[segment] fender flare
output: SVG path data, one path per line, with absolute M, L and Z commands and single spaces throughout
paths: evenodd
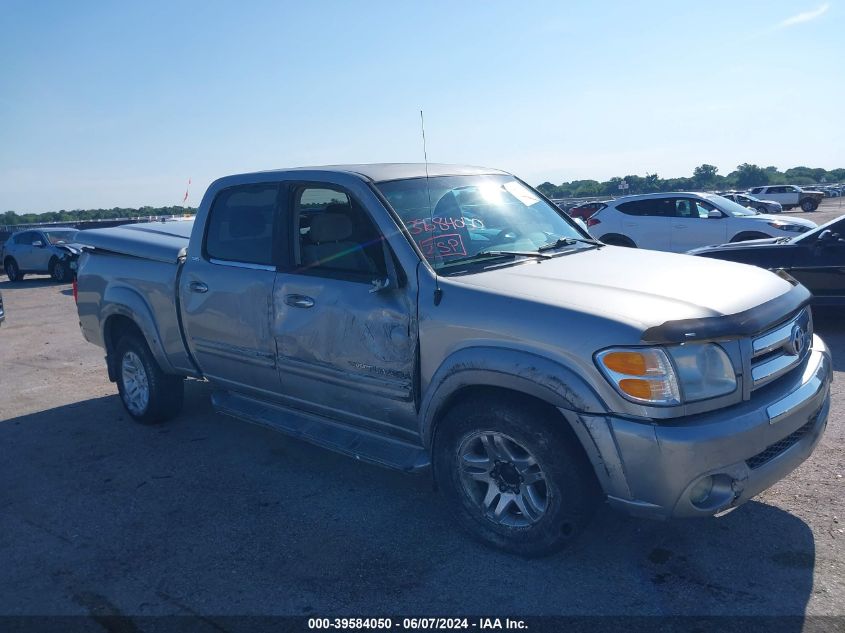
M 100 314 L 103 341 L 107 344 L 106 329 L 109 319 L 114 316 L 125 316 L 134 322 L 138 326 L 159 366 L 164 373 L 178 373 L 171 364 L 164 350 L 161 338 L 159 334 L 153 312 L 147 302 L 140 293 L 133 289 L 125 286 L 109 286 L 103 296 L 103 307 Z
M 420 408 L 420 433 L 424 446 L 431 447 L 438 417 L 451 397 L 460 390 L 467 387 L 500 387 L 520 392 L 537 398 L 557 407 L 571 411 L 606 415 L 607 407 L 595 390 L 589 383 L 572 369 L 550 359 L 527 351 L 507 350 L 496 347 L 474 347 L 462 349 L 448 356 L 436 371 L 422 400 Z

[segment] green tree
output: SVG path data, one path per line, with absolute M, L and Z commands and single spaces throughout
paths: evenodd
M 693 180 L 698 188 L 705 189 L 709 189 L 715 187 L 716 178 L 718 170 L 716 166 L 708 164 L 702 164 L 694 169 L 693 174 Z
M 770 180 L 769 174 L 762 168 L 754 164 L 743 163 L 737 167 L 736 174 L 736 186 L 740 188 L 748 188 L 768 184 Z

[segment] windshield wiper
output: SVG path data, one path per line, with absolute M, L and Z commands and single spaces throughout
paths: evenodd
M 596 240 L 592 240 L 583 238 L 565 237 L 560 237 L 555 242 L 551 242 L 543 245 L 538 248 L 539 252 L 551 250 L 565 246 L 573 245 L 576 243 L 583 243 L 593 245 L 599 247 L 604 246 L 605 244 Z
M 541 252 L 537 251 L 520 251 L 498 250 L 483 250 L 477 253 L 474 257 L 481 256 L 522 256 L 535 257 L 541 259 L 549 259 L 551 256 Z

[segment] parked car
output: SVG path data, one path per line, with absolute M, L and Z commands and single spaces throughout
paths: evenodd
M 81 251 L 80 246 L 76 242 L 77 230 L 70 228 L 51 228 L 20 231 L 12 234 L 2 248 L 2 258 L 4 269 L 10 281 L 14 282 L 21 281 L 25 274 L 50 274 L 53 279 L 60 282 L 70 281 L 72 277 L 72 265 Z
M 539 193 L 505 171 L 449 165 L 393 164 L 336 166 L 226 176 L 210 185 L 192 222 L 85 230 L 76 289 L 80 324 L 86 339 L 106 349 L 106 368 L 131 419 L 156 424 L 179 413 L 185 376 L 207 379 L 217 389 L 212 401 L 218 410 L 370 462 L 410 471 L 430 468 L 458 521 L 484 542 L 529 556 L 557 549 L 582 530 L 600 499 L 631 514 L 658 518 L 707 516 L 732 509 L 787 475 L 810 455 L 823 433 L 829 411 L 831 360 L 823 341 L 813 334 L 806 287 L 762 269 L 708 259 L 606 246 L 592 239 Z
M 568 210 L 569 217 L 579 218 L 585 221 L 599 210 L 607 206 L 607 202 L 585 202 L 573 207 Z
M 845 306 L 845 215 L 815 229 L 792 238 L 784 237 L 705 247 L 693 250 L 690 254 L 748 264 L 772 270 L 784 270 L 810 290 L 813 296 L 813 303 L 817 305 L 828 305 Z
M 762 199 L 770 199 L 780 203 L 785 211 L 795 207 L 799 207 L 806 212 L 811 212 L 816 210 L 824 197 L 823 192 L 812 190 L 805 190 L 800 187 L 793 185 L 769 185 L 771 186 L 756 187 L 749 190 L 749 194 Z
M 740 192 L 724 192 L 717 194 L 723 197 L 745 207 L 754 209 L 761 213 L 781 213 L 783 209 L 782 205 L 778 202 L 773 200 L 761 200 L 751 195 Z
M 646 194 L 628 196 L 608 202 L 607 206 L 588 219 L 587 223 L 593 236 L 608 244 L 676 252 L 684 252 L 701 246 L 769 237 L 791 236 L 815 228 L 816 224 L 806 219 L 761 214 L 715 194 L 688 192 Z

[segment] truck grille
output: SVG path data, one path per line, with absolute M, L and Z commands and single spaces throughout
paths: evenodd
M 774 443 L 758 454 L 746 460 L 746 463 L 750 469 L 755 469 L 760 467 L 767 463 L 791 447 L 812 430 L 818 419 L 818 412 L 804 425 L 789 435 Z
M 751 388 L 756 389 L 780 377 L 801 364 L 809 354 L 812 338 L 812 321 L 809 310 L 805 308 L 788 321 L 752 339 L 751 377 L 752 381 Z

